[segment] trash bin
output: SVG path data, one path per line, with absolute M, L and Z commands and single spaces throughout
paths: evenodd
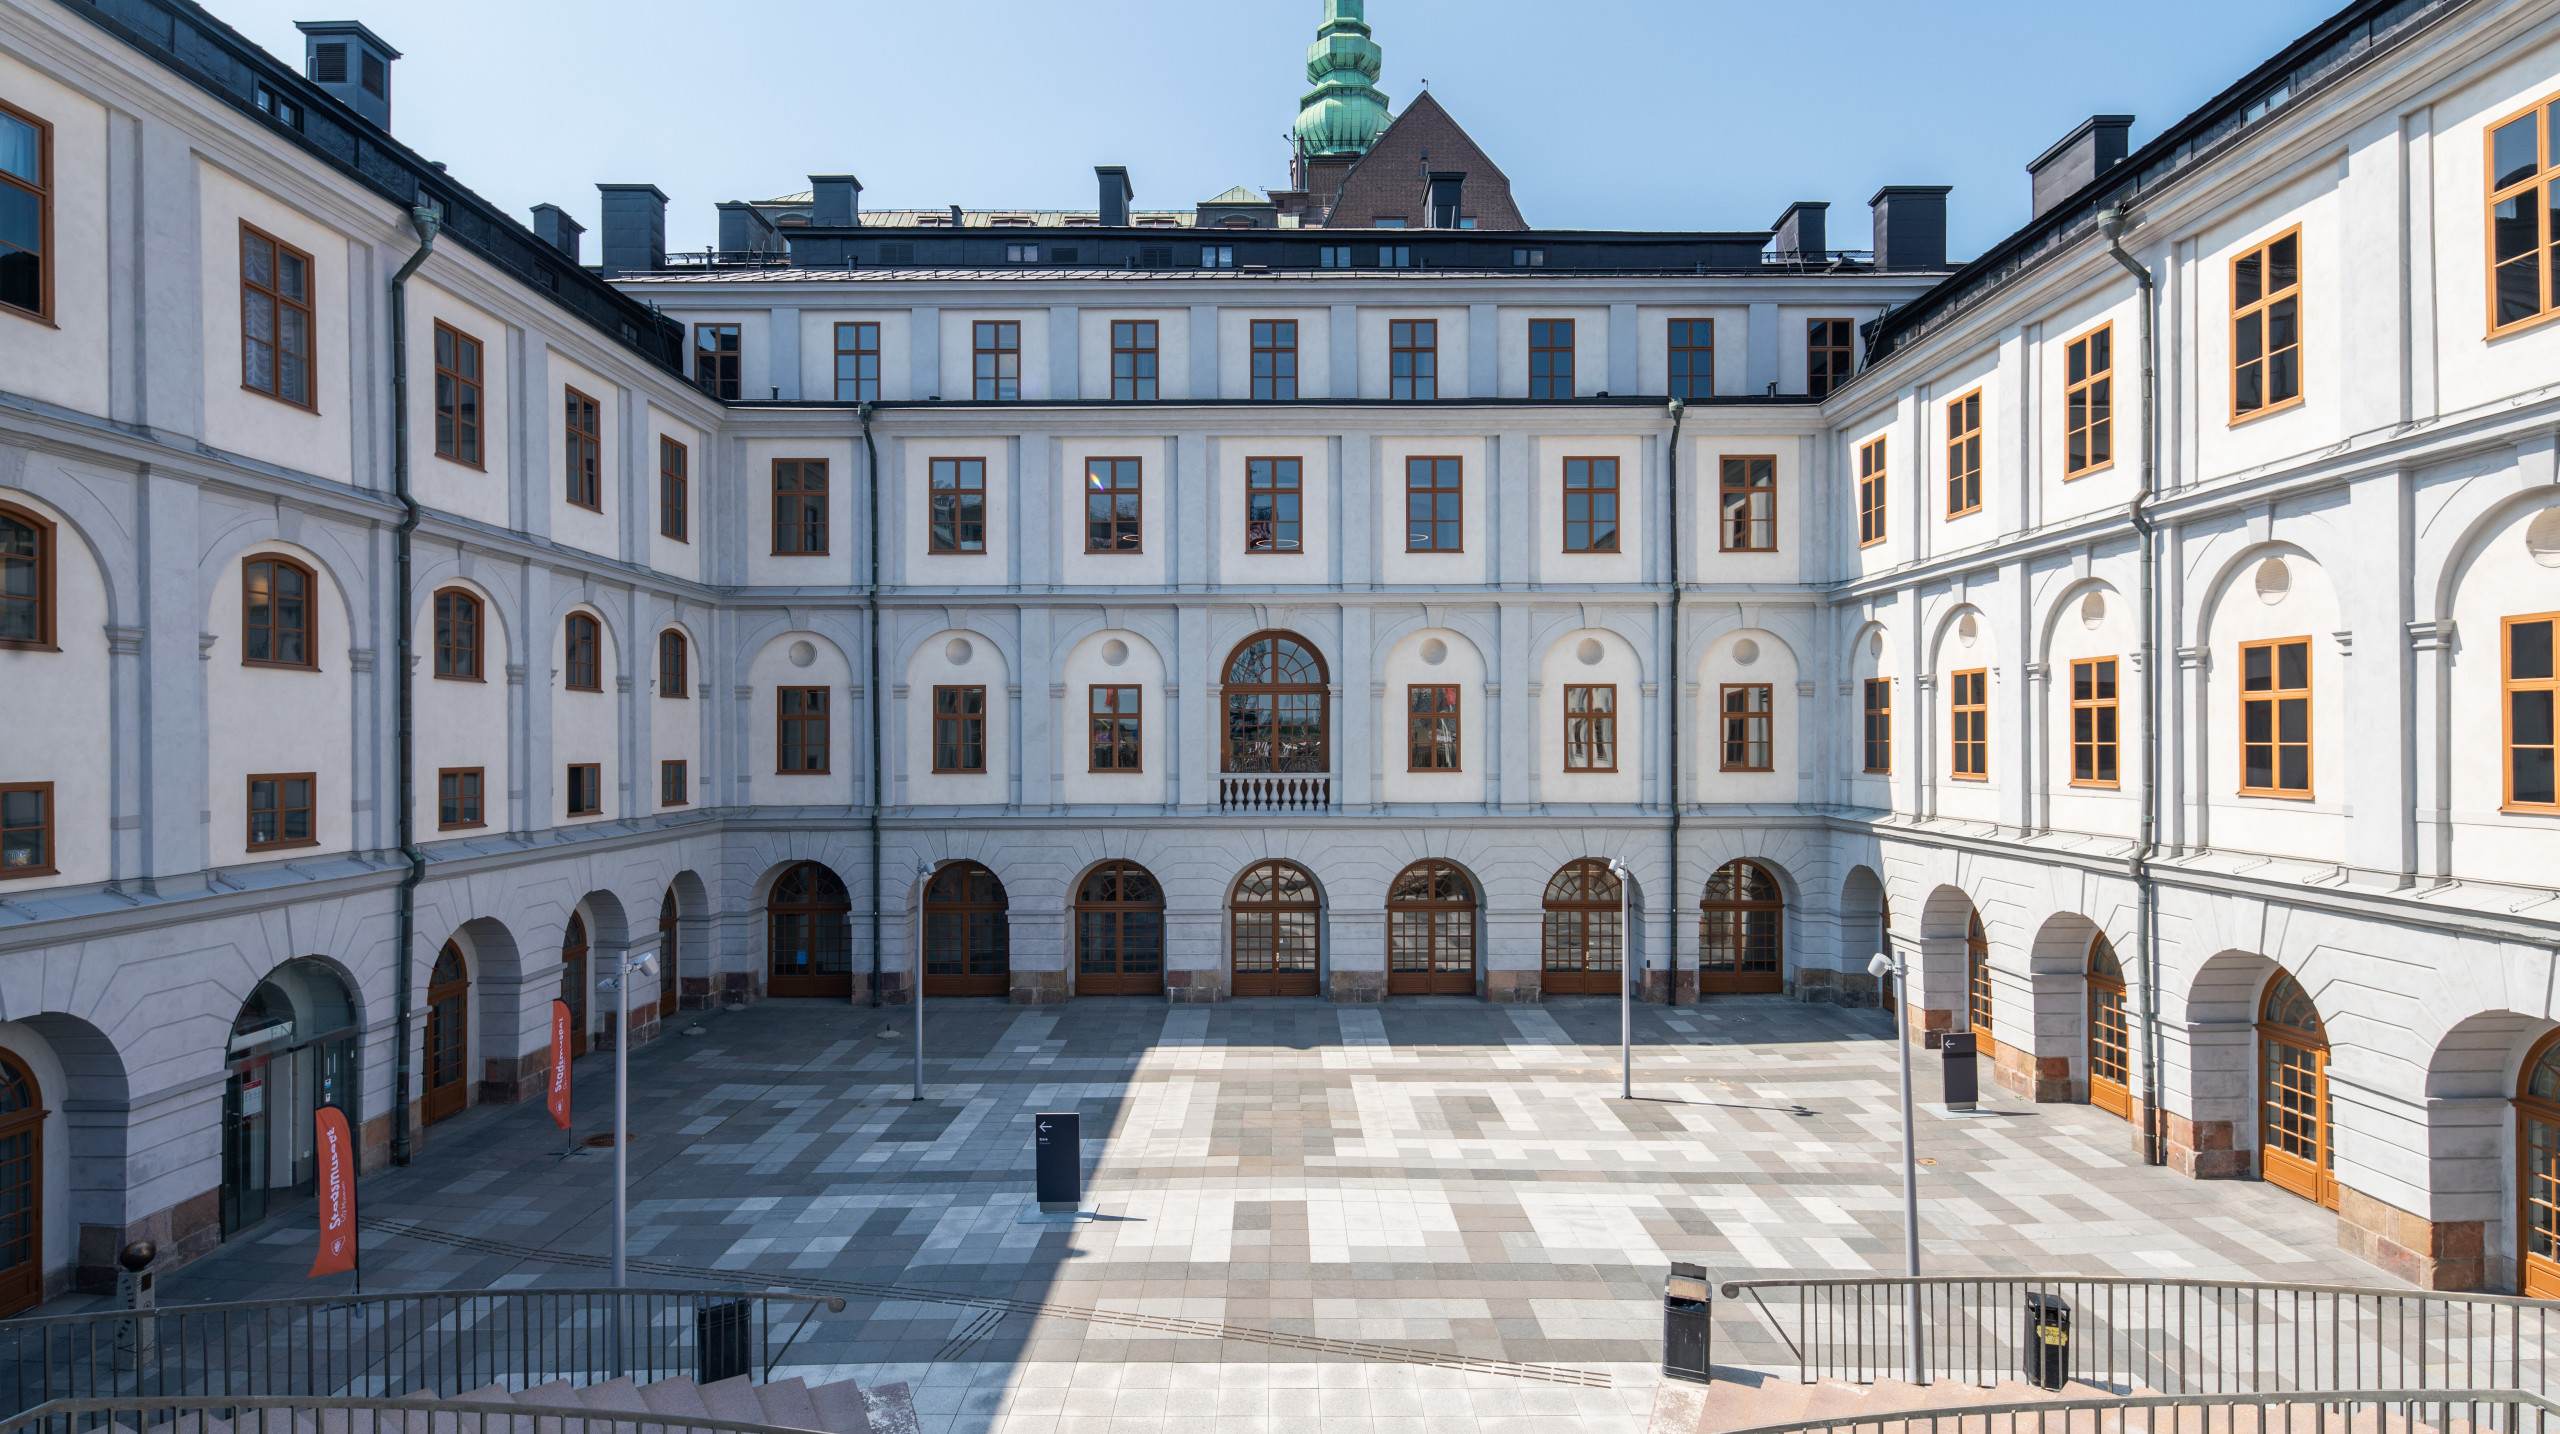
M 1975 1059 L 1976 1045 L 1974 1035 L 1968 1031 L 1946 1032 L 1941 1043 L 1943 1102 L 1947 1109 L 1969 1111 L 1976 1108 L 1979 1096 L 1978 1076 Z
M 1665 1376 L 1701 1382 L 1711 1379 L 1711 1285 L 1704 1267 L 1675 1262 L 1667 1279 L 1664 1300 L 1664 1347 L 1662 1369 Z
M 2068 1380 L 2068 1356 L 2071 1334 L 2071 1312 L 2067 1301 L 2061 1295 L 2030 1291 L 2025 1296 L 2025 1377 L 2030 1384 L 2048 1391 L 2059 1391 Z
M 752 1329 L 748 1302 L 736 1300 L 702 1306 L 697 1312 L 698 1384 L 707 1385 L 747 1374 L 753 1366 Z

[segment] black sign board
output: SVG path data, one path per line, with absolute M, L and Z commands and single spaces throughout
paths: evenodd
M 1080 1115 L 1074 1112 L 1037 1113 L 1034 1132 L 1036 1196 L 1043 1211 L 1075 1211 L 1081 1200 Z
M 1975 1036 L 1969 1032 L 1948 1032 L 1941 1047 L 1944 1103 L 1949 1110 L 1973 1110 L 1979 1097 Z

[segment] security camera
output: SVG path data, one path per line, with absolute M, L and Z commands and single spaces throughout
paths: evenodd
M 1893 966 L 1891 959 L 1884 952 L 1880 951 L 1872 955 L 1867 966 L 1868 974 L 1873 978 L 1882 979 L 1891 973 Z

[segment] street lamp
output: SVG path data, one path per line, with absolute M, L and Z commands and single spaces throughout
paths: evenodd
M 627 1287 L 628 1141 L 628 1048 L 631 1032 L 631 989 L 634 983 L 655 980 L 659 955 L 655 950 L 634 955 L 625 950 L 598 982 L 616 997 L 617 1027 L 613 1043 L 615 1056 L 615 1090 L 613 1132 L 613 1196 L 612 1283 L 617 1292 Z M 617 1375 L 625 1372 L 623 1314 L 619 1297 L 613 1305 L 611 1337 Z
M 1867 968 L 1872 979 L 1891 980 L 1895 994 L 1894 1031 L 1899 1057 L 1900 1108 L 1901 1118 L 1906 1274 L 1911 1279 L 1907 1289 L 1908 1378 L 1917 1383 L 1921 1378 L 1921 1291 L 1917 1282 L 1920 1271 L 1920 1244 L 1916 1190 L 1915 1126 L 1911 1053 L 1901 1013 L 1908 1001 L 1907 962 L 1889 947 L 1872 955 Z
M 1619 858 L 1613 856 L 1608 863 L 1607 870 L 1619 888 L 1622 1041 L 1622 1099 L 1632 1099 L 1632 984 L 1635 974 L 1628 957 L 1631 950 L 1630 899 L 1631 873 Z
M 925 1098 L 924 993 L 926 920 L 924 912 L 925 890 L 937 867 L 930 861 L 920 861 L 917 872 L 918 894 L 917 900 L 913 1003 L 913 1023 L 914 1043 L 912 1100 L 919 1102 Z

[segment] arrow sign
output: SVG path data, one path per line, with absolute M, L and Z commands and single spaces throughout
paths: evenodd
M 1080 1204 L 1081 1188 L 1080 1142 L 1080 1114 L 1073 1112 L 1039 1113 L 1035 1118 L 1035 1181 L 1037 1200 L 1044 1211 L 1075 1211 Z

